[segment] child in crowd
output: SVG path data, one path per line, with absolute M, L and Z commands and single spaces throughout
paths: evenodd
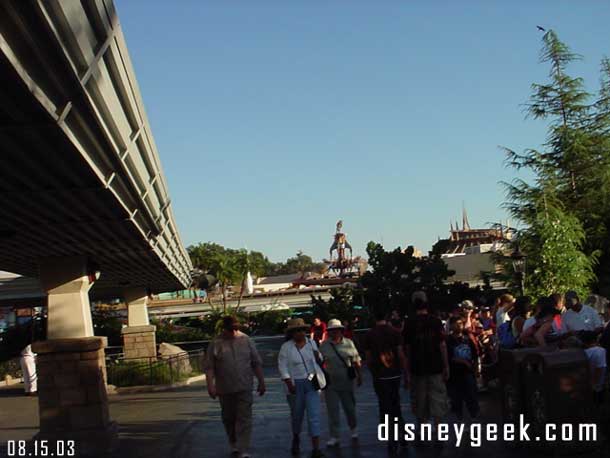
M 477 397 L 477 390 L 476 373 L 478 365 L 478 356 L 476 347 L 472 340 L 465 331 L 464 319 L 454 316 L 449 319 L 450 334 L 447 340 L 447 347 L 450 370 L 450 377 L 447 383 L 447 387 L 452 409 L 452 410 L 460 422 L 463 418 L 463 405 L 465 404 L 472 420 L 477 417 L 479 413 L 479 405 Z
M 580 337 L 584 345 L 589 364 L 591 375 L 591 380 L 594 393 L 594 398 L 597 405 L 603 402 L 603 398 L 605 382 L 605 377 L 607 368 L 606 355 L 606 350 L 600 346 L 597 341 L 597 336 L 595 332 L 591 331 L 583 331 Z

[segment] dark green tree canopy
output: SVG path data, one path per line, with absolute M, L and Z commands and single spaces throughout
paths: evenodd
M 524 227 L 520 235 L 528 249 L 530 257 L 527 275 L 531 280 L 531 290 L 542 294 L 552 283 L 554 289 L 579 289 L 583 291 L 591 287 L 607 295 L 610 291 L 604 288 L 610 278 L 610 244 L 609 240 L 610 202 L 610 64 L 606 58 L 602 62 L 601 87 L 596 98 L 585 90 L 584 81 L 569 74 L 569 66 L 580 58 L 551 30 L 544 34 L 540 62 L 549 66 L 548 82 L 532 84 L 532 94 L 526 106 L 527 116 L 548 121 L 547 138 L 539 149 L 527 149 L 521 154 L 505 147 L 506 164 L 518 171 L 525 170 L 534 177 L 527 180 L 520 178 L 505 184 L 507 191 L 506 208 Z M 575 266 L 580 269 L 582 275 L 576 275 Z M 553 252 L 562 249 L 563 254 Z

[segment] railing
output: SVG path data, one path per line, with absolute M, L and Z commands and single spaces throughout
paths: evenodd
M 107 382 L 118 387 L 144 385 L 165 385 L 183 381 L 194 375 L 201 374 L 203 370 L 204 351 L 198 350 L 167 357 L 129 358 L 111 356 L 106 358 Z
M 185 352 L 181 354 L 167 358 L 156 357 L 124 358 L 121 347 L 108 347 L 106 357 L 108 383 L 117 386 L 151 385 L 170 384 L 187 379 L 190 375 L 203 373 L 203 359 L 210 340 L 201 340 L 186 342 L 172 342 L 172 345 L 180 346 Z M 252 338 L 266 366 L 274 366 L 277 362 L 277 354 L 284 340 L 284 335 L 273 335 L 271 336 L 256 336 Z M 362 349 L 361 341 L 364 335 L 369 329 L 356 329 L 354 333 L 354 341 L 358 350 Z

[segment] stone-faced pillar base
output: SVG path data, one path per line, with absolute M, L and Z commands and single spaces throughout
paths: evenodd
M 106 387 L 106 374 L 104 348 L 107 344 L 106 337 L 86 337 L 41 341 L 33 344 L 33 349 L 37 356 L 38 394 L 40 421 L 40 431 L 36 439 L 53 441 L 58 440 L 74 440 L 76 453 L 86 455 L 102 454 L 114 450 L 118 445 L 118 426 L 110 420 Z
M 153 325 L 148 325 L 146 326 L 129 326 L 122 329 L 124 348 L 124 357 L 127 359 L 134 359 L 139 358 L 148 360 L 151 359 L 156 359 L 157 355 L 156 340 L 155 332 L 157 327 Z

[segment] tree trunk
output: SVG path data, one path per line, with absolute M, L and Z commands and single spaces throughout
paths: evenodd
M 223 284 L 222 288 L 223 306 L 223 315 L 226 315 L 226 288 L 224 284 Z
M 246 281 L 246 277 L 245 275 L 240 289 L 240 293 L 237 305 L 234 311 L 236 315 L 240 307 L 241 302 L 243 295 L 244 288 L 244 284 Z

